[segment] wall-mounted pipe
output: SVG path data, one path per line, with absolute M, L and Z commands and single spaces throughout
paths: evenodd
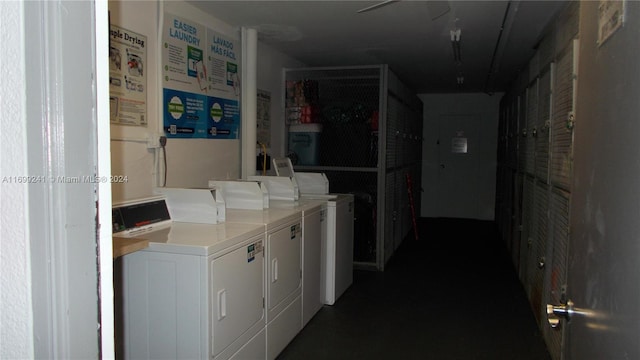
M 519 1 L 514 2 L 510 1 L 507 4 L 501 25 L 492 56 L 490 65 L 484 87 L 484 92 L 490 95 L 494 93 L 489 89 L 493 80 L 493 76 L 499 66 L 498 59 L 502 57 L 502 54 L 506 45 L 506 40 L 502 41 L 504 35 L 507 35 L 507 40 L 513 23 L 515 19 L 515 14 L 518 9 Z

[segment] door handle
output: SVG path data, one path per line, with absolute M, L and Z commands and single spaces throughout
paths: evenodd
M 278 278 L 278 259 L 276 258 L 275 257 L 272 261 L 272 277 L 271 282 L 273 283 L 277 282 Z
M 561 319 L 566 319 L 564 320 L 569 321 L 574 314 L 574 304 L 570 299 L 566 304 L 560 305 L 555 305 L 547 304 L 547 318 L 549 323 L 552 328 L 559 328 Z
M 218 312 L 217 317 L 218 321 L 219 321 L 225 318 L 227 314 L 226 289 L 222 289 L 217 292 L 218 302 Z

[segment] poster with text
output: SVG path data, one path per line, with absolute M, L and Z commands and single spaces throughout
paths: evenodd
M 146 68 L 146 48 L 147 40 L 145 36 L 136 33 L 111 24 L 110 31 L 109 62 L 110 104 L 110 119 L 111 123 L 120 125 L 147 126 L 147 110 L 146 97 L 147 91 Z
M 257 90 L 257 132 L 256 134 L 257 138 L 257 142 L 263 144 L 268 148 L 270 148 L 270 134 L 271 130 L 270 128 L 271 96 L 270 92 L 262 90 Z
M 164 21 L 162 45 L 163 109 L 164 127 L 167 137 L 188 138 L 237 139 L 239 134 L 240 116 L 239 100 L 240 96 L 239 67 L 239 55 L 236 42 L 225 37 L 212 30 L 192 21 L 167 13 Z

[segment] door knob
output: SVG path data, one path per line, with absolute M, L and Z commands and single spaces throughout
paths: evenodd
M 545 257 L 540 257 L 540 258 L 538 262 L 538 267 L 539 269 L 543 269 L 545 265 Z
M 547 304 L 547 318 L 549 323 L 552 328 L 558 328 L 560 324 L 560 320 L 563 318 L 568 322 L 574 313 L 574 304 L 570 299 L 566 304 L 562 305 L 555 305 Z

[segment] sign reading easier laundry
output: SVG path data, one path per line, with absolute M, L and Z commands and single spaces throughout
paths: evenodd
M 238 63 L 240 59 L 236 42 L 225 37 L 201 25 L 166 12 L 164 17 L 162 46 L 163 114 L 166 137 L 186 138 L 238 139 L 240 119 L 239 97 L 240 93 L 239 68 Z

